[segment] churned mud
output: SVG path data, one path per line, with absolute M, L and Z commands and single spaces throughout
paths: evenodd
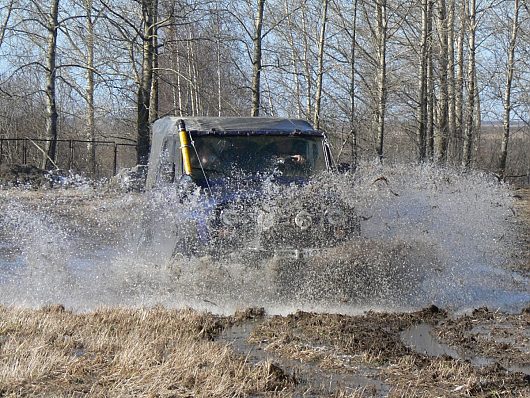
M 484 339 L 476 351 L 466 351 L 461 340 L 445 333 L 441 339 L 433 330 L 448 331 L 445 326 L 453 316 L 433 306 L 420 311 L 411 313 L 380 313 L 370 312 L 355 316 L 304 313 L 300 312 L 284 317 L 272 317 L 257 327 L 250 333 L 249 340 L 276 355 L 280 364 L 283 357 L 296 360 L 303 364 L 316 364 L 327 373 L 331 370 L 339 375 L 346 374 L 367 377 L 360 385 L 353 382 L 345 388 L 362 389 L 363 395 L 374 396 L 487 396 L 492 395 L 525 396 L 530 393 L 530 379 L 528 366 L 530 361 L 528 333 L 529 323 L 525 313 L 517 315 L 504 315 L 519 321 L 519 329 L 505 329 L 503 354 L 487 356 L 488 360 L 479 360 L 481 350 L 486 356 L 490 350 L 498 353 L 498 343 L 493 340 Z M 487 323 L 482 319 L 476 322 L 475 328 L 486 327 Z M 428 333 L 430 342 L 425 345 L 423 333 Z M 454 322 L 465 322 L 465 316 L 455 318 Z M 445 350 L 439 349 L 444 344 Z

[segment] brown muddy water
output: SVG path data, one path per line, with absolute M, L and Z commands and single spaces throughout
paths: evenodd
M 8 317 L 17 317 L 15 308 L 38 308 L 56 303 L 90 318 L 100 307 L 190 309 L 216 314 L 224 326 L 210 337 L 253 367 L 268 366 L 266 373 L 282 381 L 275 393 L 294 396 L 529 396 L 530 320 L 528 195 L 526 191 L 514 191 L 480 174 L 462 174 L 456 171 L 404 166 L 400 168 L 369 168 L 353 182 L 339 179 L 334 187 L 344 199 L 353 203 L 362 219 L 362 236 L 300 262 L 274 259 L 260 262 L 236 255 L 222 260 L 211 258 L 171 258 L 179 222 L 197 203 L 180 204 L 170 189 L 140 194 L 116 192 L 104 187 L 80 186 L 76 188 L 32 191 L 11 189 L 0 190 L 0 303 Z M 243 312 L 249 316 L 231 317 L 236 311 L 250 307 L 264 310 Z M 0 345 L 10 337 L 0 320 Z M 146 223 L 155 227 L 148 242 L 145 235 Z M 0 396 L 17 394 L 0 384 Z M 83 347 L 74 356 L 84 358 L 91 353 Z M 273 394 L 267 389 L 239 395 Z M 278 280 L 278 269 L 291 269 Z

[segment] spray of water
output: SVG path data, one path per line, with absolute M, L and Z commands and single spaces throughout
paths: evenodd
M 212 251 L 189 257 L 176 250 L 186 243 L 186 238 L 201 233 L 192 229 L 190 220 L 205 216 L 205 199 L 198 191 L 188 192 L 184 200 L 181 191 L 171 185 L 141 194 L 118 194 L 88 187 L 23 194 L 12 191 L 1 192 L 0 238 L 0 299 L 2 303 L 29 306 L 58 303 L 80 310 L 112 305 L 138 306 L 160 304 L 175 307 L 188 306 L 222 313 L 249 306 L 264 306 L 272 313 L 283 313 L 298 309 L 321 311 L 357 312 L 368 308 L 407 309 L 432 304 L 462 309 L 484 305 L 517 310 L 530 301 L 527 279 L 507 270 L 506 265 L 512 260 L 518 237 L 510 190 L 485 175 L 429 166 L 387 166 L 364 164 L 354 176 L 324 176 L 303 187 L 279 187 L 271 182 L 265 188 L 268 210 L 294 213 L 304 205 L 332 207 L 333 203 L 318 200 L 324 192 L 354 208 L 361 222 L 361 236 L 323 247 L 309 258 L 299 260 L 249 253 L 245 250 L 224 250 L 221 256 Z M 246 233 L 238 239 L 242 249 L 256 244 L 256 234 Z M 245 212 L 255 215 L 264 205 L 263 201 L 259 206 L 246 205 Z

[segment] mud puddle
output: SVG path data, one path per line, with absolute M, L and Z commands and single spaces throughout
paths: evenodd
M 364 396 L 379 397 L 387 397 L 391 387 L 377 378 L 377 372 L 367 367 L 360 369 L 351 368 L 347 374 L 347 368 L 340 372 L 324 370 L 317 365 L 307 361 L 288 359 L 265 349 L 266 340 L 260 343 L 249 343 L 250 336 L 256 328 L 264 323 L 266 319 L 260 320 L 247 320 L 233 325 L 223 330 L 216 340 L 231 347 L 234 352 L 244 357 L 249 364 L 256 365 L 262 363 L 269 363 L 269 372 L 281 372 L 283 376 L 292 380 L 295 386 L 293 396 L 316 397 L 336 394 L 340 391 L 347 394 L 359 393 Z
M 461 353 L 456 349 L 447 344 L 440 342 L 437 338 L 433 336 L 434 328 L 430 325 L 422 323 L 414 325 L 402 332 L 400 336 L 403 343 L 417 353 L 434 357 L 446 356 L 456 360 L 461 360 L 466 361 L 477 367 L 485 367 L 494 365 L 498 362 L 493 358 L 486 357 Z M 530 365 L 512 365 L 503 366 L 508 371 L 530 375 Z

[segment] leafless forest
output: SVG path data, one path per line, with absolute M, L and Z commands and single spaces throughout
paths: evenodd
M 332 135 L 336 156 L 347 162 L 377 158 L 387 161 L 430 161 L 458 166 L 482 168 L 527 183 L 529 171 L 530 13 L 526 0 L 243 0 L 0 0 L 0 138 L 48 138 L 47 144 L 33 149 L 40 166 L 50 168 L 66 153 L 56 141 L 64 139 L 87 140 L 77 152 L 85 172 L 96 173 L 105 165 L 93 142 L 101 140 L 137 144 L 136 162 L 144 164 L 149 148 L 149 124 L 163 115 L 264 115 L 306 118 Z M 5 141 L 0 160 L 17 163 L 17 141 Z

